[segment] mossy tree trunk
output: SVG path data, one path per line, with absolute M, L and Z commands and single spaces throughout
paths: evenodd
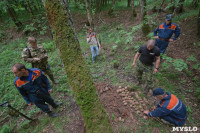
M 6 8 L 7 12 L 17 27 L 18 29 L 22 29 L 23 27 L 22 23 L 20 23 L 22 22 L 18 20 L 16 14 L 15 9 L 14 11 L 13 7 L 10 7 L 12 6 L 8 3 L 7 2 Z
M 171 4 L 172 6 L 170 8 L 170 13 L 174 13 L 175 9 L 175 1 L 173 0 L 171 0 Z
M 63 61 L 65 68 L 66 74 L 67 72 L 68 81 L 72 89 L 76 99 L 76 101 L 79 106 L 86 125 L 87 132 L 91 133 L 92 132 L 112 132 L 112 129 L 109 120 L 108 116 L 99 99 L 97 94 L 96 89 L 94 82 L 84 58 L 83 58 L 80 47 L 79 42 L 74 31 L 73 24 L 70 13 L 69 8 L 68 3 L 63 3 L 63 0 L 43 0 L 44 4 L 47 15 L 48 20 L 51 26 L 54 31 L 54 39 L 57 46 L 60 51 L 60 55 Z M 62 5 L 65 4 L 65 6 Z
M 112 2 L 110 10 L 108 12 L 109 15 L 113 15 L 112 14 L 114 10 L 114 8 L 115 2 L 116 0 L 112 0 Z
M 178 6 L 177 6 L 175 10 L 177 14 L 178 13 L 182 13 L 183 11 L 183 4 L 185 0 L 179 0 Z
M 90 0 L 84 0 L 86 1 L 86 5 L 87 15 L 88 21 L 90 25 L 90 26 L 94 31 L 94 26 L 93 19 L 91 11 L 91 10 L 90 6 L 91 8 L 90 4 Z
M 200 39 L 200 4 L 199 2 L 198 8 L 199 12 L 198 19 L 198 33 Z
M 29 0 L 25 0 L 26 5 L 29 12 L 32 16 L 34 15 L 32 7 L 31 8 Z
M 133 17 L 133 18 L 137 16 L 136 10 L 135 9 L 134 0 L 131 0 L 131 17 Z
M 156 12 L 157 10 L 156 9 L 156 5 L 154 5 L 153 9 L 152 7 L 152 12 Z M 155 3 L 153 4 L 157 3 L 157 0 L 155 0 Z
M 150 27 L 148 23 L 147 14 L 146 4 L 146 0 L 140 0 L 141 4 L 140 2 L 141 8 L 141 19 L 143 24 L 142 27 L 143 34 L 146 36 L 150 31 Z
M 164 4 L 165 0 L 161 0 L 163 1 L 161 2 L 159 11 L 160 13 L 163 9 L 162 8 Z
M 101 10 L 102 5 L 100 0 L 97 0 L 96 3 L 96 8 L 97 12 L 100 12 Z
M 196 9 L 198 6 L 199 0 L 193 0 L 193 5 Z
M 131 5 L 131 0 L 127 0 L 127 7 L 130 7 Z

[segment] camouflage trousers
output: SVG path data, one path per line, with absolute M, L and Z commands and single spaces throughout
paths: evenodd
M 145 65 L 139 61 L 136 63 L 136 70 L 135 68 L 136 73 L 136 77 L 138 80 L 139 84 L 142 84 L 143 83 L 144 87 L 145 94 L 146 92 L 147 94 L 149 90 L 153 88 L 153 66 L 149 66 Z M 144 81 L 144 84 L 143 82 L 141 81 Z M 143 77 L 143 80 L 142 79 Z
M 45 69 L 47 70 L 42 70 L 46 76 L 47 74 L 48 76 L 53 83 L 55 83 L 54 77 L 52 72 L 50 68 Z

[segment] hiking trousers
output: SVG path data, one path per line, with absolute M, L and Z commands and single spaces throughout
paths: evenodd
M 156 45 L 160 50 L 161 53 L 164 54 L 168 46 L 169 42 L 167 41 L 162 40 L 158 39 L 156 39 L 155 47 Z

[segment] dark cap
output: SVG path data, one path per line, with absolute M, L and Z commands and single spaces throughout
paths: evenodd
M 173 19 L 173 15 L 166 15 L 166 20 L 172 20 Z
M 158 89 L 154 89 L 152 96 L 162 95 L 166 92 L 161 88 L 156 88 Z

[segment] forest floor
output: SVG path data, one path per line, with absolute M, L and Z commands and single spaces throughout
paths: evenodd
M 120 33 L 121 31 L 129 33 L 133 27 L 140 24 L 139 14 L 136 19 L 130 19 L 130 10 L 121 10 L 119 11 L 115 11 L 113 15 L 109 16 L 106 11 L 96 15 L 95 20 L 96 32 L 101 40 L 102 48 L 95 64 L 92 63 L 90 50 L 88 45 L 85 40 L 86 34 L 85 24 L 87 19 L 85 15 L 78 12 L 73 12 L 72 14 L 76 31 L 79 39 L 83 54 L 90 69 L 92 75 L 96 84 L 98 95 L 104 107 L 109 115 L 110 121 L 115 132 L 146 132 L 161 133 L 172 132 L 172 126 L 169 126 L 163 123 L 158 119 L 147 118 L 142 112 L 146 109 L 151 109 L 155 102 L 150 92 L 146 97 L 143 93 L 143 87 L 135 85 L 137 81 L 134 75 L 134 70 L 131 66 L 134 55 L 140 45 L 145 44 L 149 37 L 143 37 L 142 34 L 141 28 L 136 29 L 132 34 L 133 38 L 132 40 L 125 44 L 126 38 L 122 37 Z M 154 75 L 155 87 L 161 87 L 174 94 L 186 104 L 188 112 L 188 119 L 186 126 L 196 127 L 200 128 L 200 119 L 199 102 L 197 98 L 194 94 L 198 83 L 199 85 L 199 71 L 193 68 L 194 63 L 187 60 L 192 54 L 200 61 L 200 45 L 194 45 L 194 43 L 198 44 L 200 41 L 198 38 L 196 24 L 197 26 L 197 16 L 193 16 L 178 20 L 176 20 L 181 29 L 181 34 L 178 40 L 169 44 L 166 55 L 174 59 L 182 59 L 188 64 L 188 70 L 177 71 L 171 66 L 165 70 L 163 65 L 162 65 L 159 73 Z M 60 133 L 64 132 L 85 133 L 85 127 L 80 110 L 76 103 L 71 90 L 67 82 L 67 78 L 58 55 L 58 50 L 54 47 L 53 49 L 49 48 L 49 63 L 54 73 L 59 80 L 60 84 L 53 86 L 54 91 L 52 95 L 57 100 L 62 101 L 63 105 L 56 110 L 53 110 L 60 115 L 56 118 L 48 118 L 45 114 L 38 110 L 34 106 L 30 107 L 25 106 L 20 109 L 33 118 L 38 118 L 40 121 L 32 124 L 30 122 L 21 117 L 5 116 L 6 111 L 3 111 L 0 115 L 0 124 L 1 128 L 5 124 L 11 125 L 15 123 L 11 130 L 14 132 L 29 132 Z M 25 41 L 17 42 L 17 39 L 23 36 L 22 34 L 16 34 L 16 31 L 8 30 L 9 34 L 13 34 L 11 39 L 6 41 L 15 40 L 16 43 L 9 44 L 14 46 L 3 47 L 1 49 L 1 55 L 5 54 L 5 48 L 18 51 L 16 53 L 8 54 L 10 59 L 7 60 L 7 64 L 13 59 L 9 56 L 14 56 L 18 59 L 14 61 L 20 61 L 21 57 L 21 52 L 24 46 Z M 157 18 L 155 22 L 157 26 L 164 21 L 165 14 L 161 13 Z M 50 37 L 51 36 L 47 35 L 39 38 L 41 42 Z M 115 42 L 118 38 L 122 42 Z M 162 64 L 167 63 L 165 59 Z M 30 109 L 35 111 L 30 113 Z M 46 42 L 52 42 L 50 39 Z M 10 77 L 14 79 L 11 75 Z

